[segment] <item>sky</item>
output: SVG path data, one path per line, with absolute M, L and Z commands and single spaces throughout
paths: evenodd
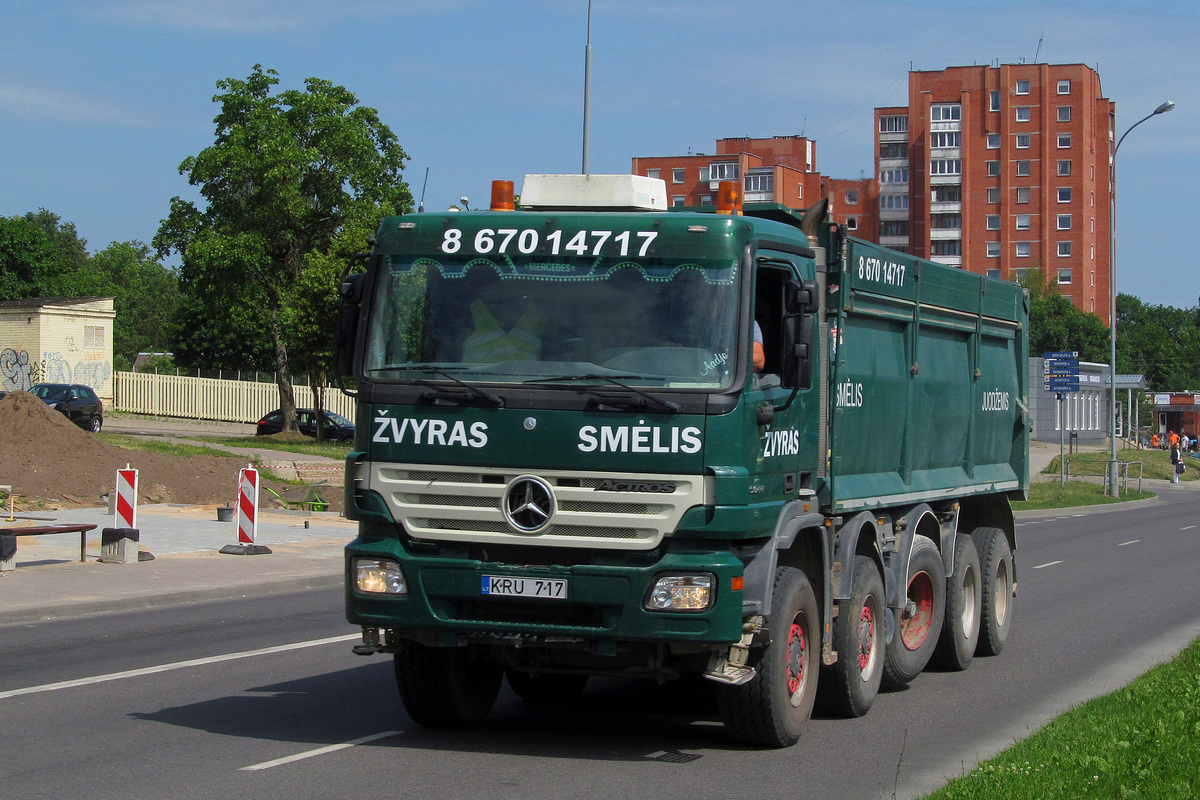
M 521 180 L 526 173 L 581 172 L 588 0 L 88 0 L 0 0 L 0 216 L 15 216 L 44 207 L 74 225 L 93 253 L 115 241 L 151 241 L 174 196 L 198 198 L 177 167 L 214 141 L 216 81 L 248 77 L 257 63 L 279 72 L 281 91 L 314 76 L 347 87 L 390 127 L 409 156 L 404 178 L 428 210 L 441 210 L 467 196 L 472 207 L 487 205 L 492 179 Z M 592 0 L 591 13 L 592 80 L 589 166 L 592 173 L 629 173 L 632 157 L 711 152 L 716 138 L 802 134 L 817 141 L 817 169 L 834 178 L 857 178 L 873 171 L 873 108 L 907 104 L 907 72 L 962 65 L 1033 62 L 1086 64 L 1099 72 L 1103 93 L 1116 103 L 1118 135 L 1168 99 L 1176 109 L 1147 121 L 1124 141 L 1117 156 L 1118 290 L 1153 304 L 1192 308 L 1200 295 L 1200 272 L 1193 235 L 1200 215 L 1200 7 L 1198 0 L 897 0 L 812 2 L 794 0 Z

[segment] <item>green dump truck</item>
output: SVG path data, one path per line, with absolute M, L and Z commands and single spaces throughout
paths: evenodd
M 498 182 L 490 211 L 403 215 L 384 220 L 368 254 L 344 278 L 335 357 L 341 374 L 354 377 L 358 401 L 357 440 L 346 464 L 346 512 L 360 527 L 346 550 L 346 617 L 363 631 L 359 654 L 392 653 L 403 706 L 417 723 L 434 726 L 470 725 L 488 716 L 504 680 L 525 700 L 569 700 L 591 676 L 640 676 L 659 682 L 698 674 L 715 682 L 724 723 L 738 740 L 768 746 L 789 746 L 801 735 L 816 701 L 836 715 L 865 715 L 881 685 L 910 682 L 931 660 L 952 670 L 1002 650 L 1011 624 L 1016 586 L 1012 500 L 1028 490 L 1027 297 L 1021 288 L 846 237 L 819 206 L 801 214 L 774 203 L 740 206 L 730 191 L 717 209 L 667 209 L 663 182 L 635 176 L 527 176 L 516 209 L 510 184 Z

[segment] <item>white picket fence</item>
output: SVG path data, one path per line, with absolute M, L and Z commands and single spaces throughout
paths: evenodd
M 178 418 L 248 423 L 255 423 L 267 413 L 280 407 L 277 384 L 146 373 L 116 372 L 113 376 L 113 406 L 117 411 Z M 335 412 L 353 421 L 355 417 L 354 401 L 335 388 L 325 390 L 324 405 L 326 410 Z M 314 408 L 313 392 L 309 386 L 294 386 L 295 400 L 297 408 Z

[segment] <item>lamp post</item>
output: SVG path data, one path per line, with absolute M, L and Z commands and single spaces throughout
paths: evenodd
M 1150 118 L 1170 111 L 1176 106 L 1173 102 L 1167 101 L 1128 128 L 1113 148 L 1110 165 L 1110 275 L 1109 282 L 1110 330 L 1109 401 L 1110 455 L 1106 492 L 1111 497 L 1118 497 L 1117 478 L 1116 408 L 1116 344 L 1117 340 L 1116 327 L 1116 297 L 1117 293 L 1116 270 L 1116 203 L 1115 196 L 1116 158 L 1120 145 L 1132 130 Z

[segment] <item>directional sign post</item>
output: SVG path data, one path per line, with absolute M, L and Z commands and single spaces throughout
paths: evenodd
M 1060 449 L 1060 485 L 1065 485 L 1065 440 L 1066 418 L 1064 412 L 1064 394 L 1079 391 L 1079 367 L 1077 350 L 1067 352 L 1044 352 L 1044 386 L 1046 391 L 1055 392 L 1059 405 Z

